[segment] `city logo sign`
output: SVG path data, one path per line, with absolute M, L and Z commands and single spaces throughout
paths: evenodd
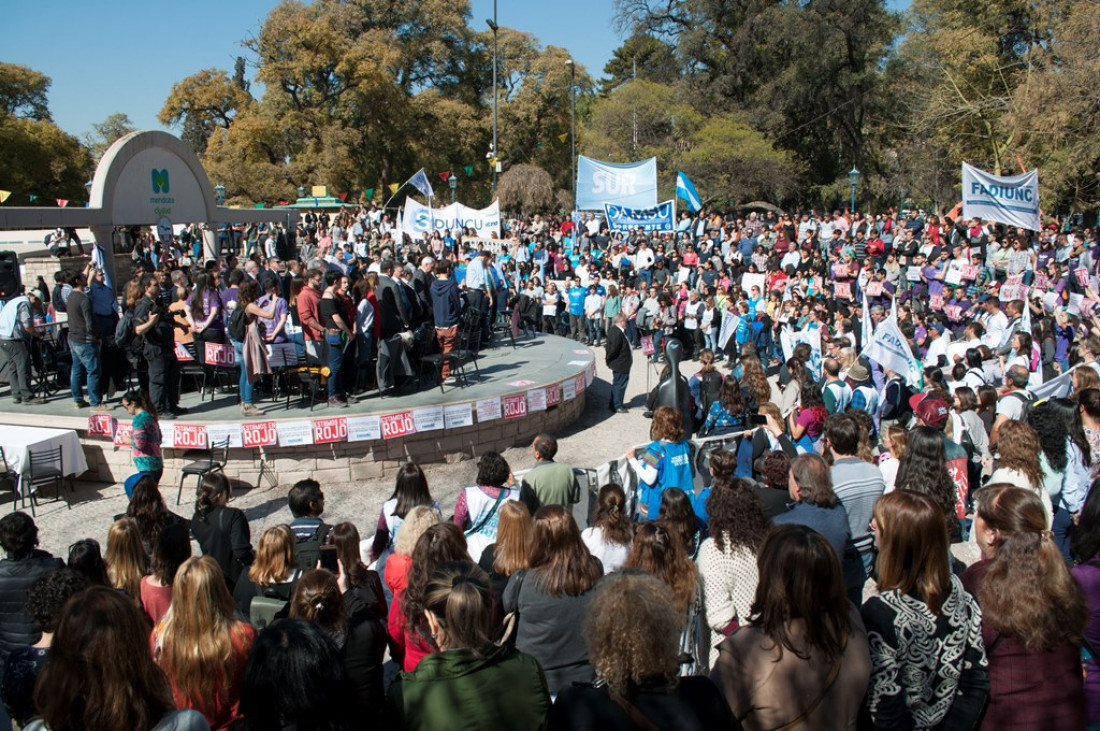
M 169 193 L 170 186 L 169 181 L 169 173 L 168 169 L 163 169 L 159 170 L 154 168 L 151 169 L 152 189 L 155 194 L 165 194 Z

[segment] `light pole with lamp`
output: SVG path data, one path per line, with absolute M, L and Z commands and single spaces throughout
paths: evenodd
M 571 75 L 570 86 L 571 108 L 570 127 L 571 149 L 571 166 L 573 174 L 573 190 L 575 196 L 577 187 L 575 129 L 575 62 L 569 58 L 566 62 L 570 69 Z
M 856 190 L 860 180 L 861 174 L 853 164 L 853 167 L 848 174 L 850 185 L 850 207 L 849 211 L 852 216 L 855 216 L 856 194 Z
M 448 183 L 451 191 L 452 197 L 452 204 L 456 203 L 457 176 L 453 173 L 451 173 L 448 179 Z
M 493 18 L 485 20 L 493 34 L 493 62 L 492 75 L 493 97 L 493 134 L 492 147 L 490 153 L 490 162 L 492 169 L 492 190 L 495 194 L 498 166 L 497 162 L 498 148 L 498 82 L 497 78 L 498 70 L 498 35 L 499 27 L 497 23 L 497 2 L 494 0 L 493 9 Z

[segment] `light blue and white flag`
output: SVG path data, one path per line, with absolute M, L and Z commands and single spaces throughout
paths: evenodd
M 408 180 L 406 184 L 411 185 L 424 195 L 430 198 L 434 198 L 434 192 L 427 176 L 424 168 L 422 168 Z
M 655 157 L 633 163 L 619 164 L 596 160 L 580 155 L 577 162 L 578 168 L 576 198 L 576 208 L 583 211 L 602 210 L 605 204 L 636 208 L 650 208 L 658 205 L 657 190 L 657 166 Z
M 867 358 L 900 375 L 904 375 L 910 386 L 919 387 L 923 379 L 923 372 L 920 364 L 914 357 L 910 347 L 894 319 L 890 318 L 881 323 L 862 353 Z
M 676 187 L 677 196 L 686 201 L 689 211 L 694 213 L 702 207 L 702 201 L 695 187 L 686 174 L 681 171 L 677 174 Z

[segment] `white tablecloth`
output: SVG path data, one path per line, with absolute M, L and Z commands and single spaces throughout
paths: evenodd
M 40 428 L 8 425 L 0 425 L 0 443 L 10 470 L 21 478 L 29 467 L 29 454 L 32 449 L 36 453 L 61 447 L 64 470 L 67 476 L 80 475 L 88 469 L 85 457 L 76 430 Z

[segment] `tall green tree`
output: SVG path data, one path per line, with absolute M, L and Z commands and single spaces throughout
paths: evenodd
M 113 113 L 101 122 L 92 124 L 92 131 L 87 137 L 85 142 L 94 160 L 99 160 L 107 150 L 115 141 L 136 130 L 128 115 L 124 113 Z
M 600 83 L 602 93 L 607 93 L 629 80 L 642 79 L 664 84 L 672 84 L 680 78 L 681 74 L 674 47 L 646 32 L 635 32 L 620 46 L 616 49 L 604 69 L 605 78 Z

